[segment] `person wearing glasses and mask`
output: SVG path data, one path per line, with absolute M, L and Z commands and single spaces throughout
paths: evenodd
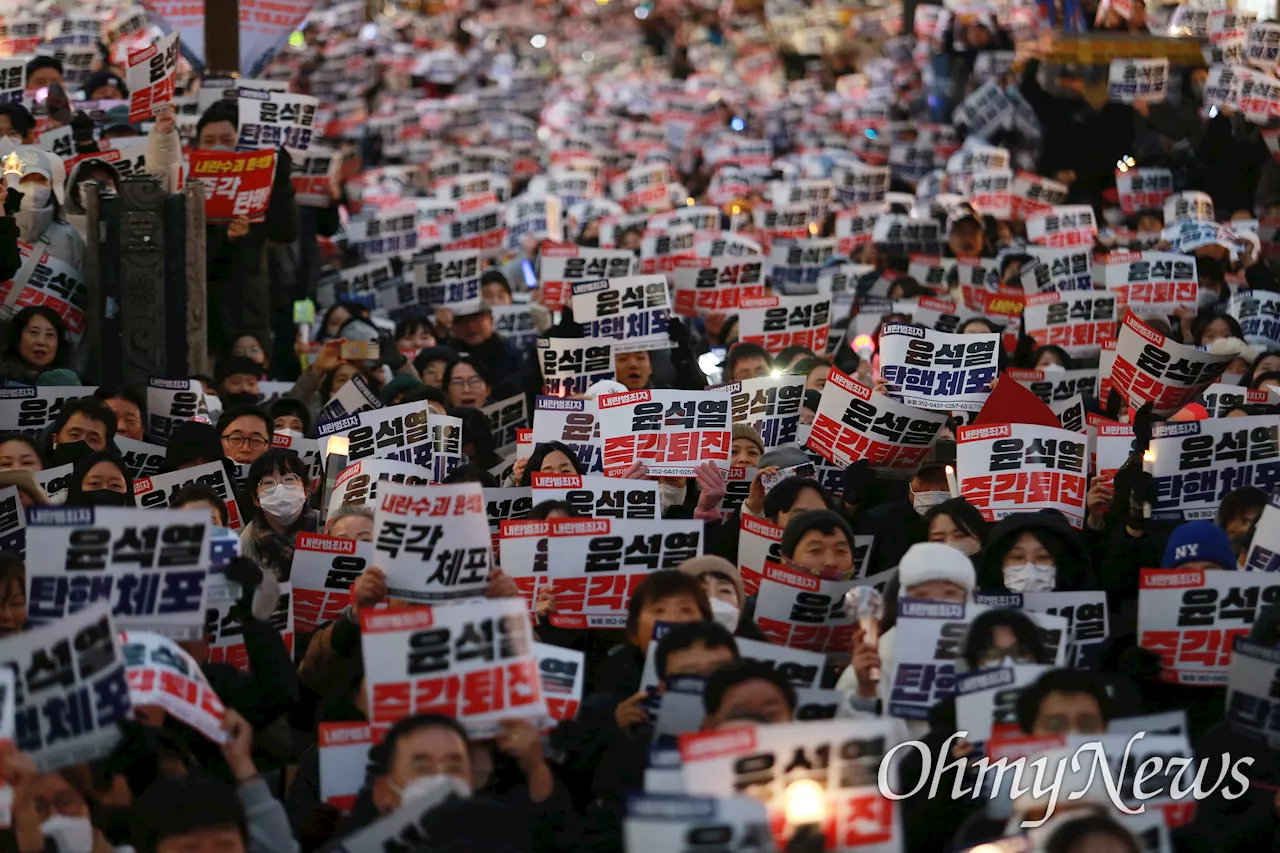
M 289 580 L 297 533 L 314 532 L 318 529 L 319 512 L 306 507 L 309 496 L 306 467 L 294 451 L 278 449 L 266 452 L 254 461 L 249 470 L 247 486 L 257 513 L 241 534 L 241 554 L 274 574 L 281 583 Z
M 270 447 L 272 431 L 271 423 L 263 412 L 252 406 L 240 406 L 227 409 L 219 418 L 217 426 L 223 449 L 228 458 L 239 464 L 251 464 L 261 457 Z

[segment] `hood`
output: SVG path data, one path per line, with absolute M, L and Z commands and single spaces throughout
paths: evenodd
M 68 213 L 74 215 L 85 215 L 86 211 L 83 206 L 78 189 L 79 185 L 92 168 L 102 168 L 111 172 L 118 187 L 122 181 L 122 177 L 117 168 L 103 160 L 95 158 L 88 158 L 75 164 L 67 177 L 65 187 L 65 208 Z
M 1019 513 L 1007 517 L 992 528 L 984 545 L 978 580 L 978 589 L 985 592 L 1004 590 L 1003 575 L 1003 559 L 1023 532 L 1032 532 L 1054 556 L 1057 569 L 1056 590 L 1061 591 L 1072 591 L 1096 588 L 1089 553 L 1081 536 L 1060 513 L 1049 509 L 1037 512 Z

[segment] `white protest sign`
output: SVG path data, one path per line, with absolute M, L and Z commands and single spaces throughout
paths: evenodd
M 128 55 L 125 74 L 129 92 L 129 122 L 138 122 L 155 116 L 158 108 L 172 104 L 174 97 L 174 88 L 179 56 L 178 35 L 176 31 L 162 37 L 153 44 L 141 50 Z
M 1037 246 L 1027 246 L 1025 251 L 1036 262 L 1024 266 L 1019 278 L 1027 295 L 1053 290 L 1064 291 L 1089 290 L 1093 288 L 1092 254 L 1087 248 L 1049 248 Z
M 1052 345 L 1061 347 L 1074 357 L 1086 358 L 1098 354 L 1104 341 L 1113 339 L 1118 316 L 1118 301 L 1115 295 L 1106 292 L 1085 290 L 1064 292 L 1052 291 L 1028 296 L 1023 313 L 1022 330 L 1034 339 L 1037 347 Z
M 975 743 L 985 742 L 994 737 L 1010 737 L 1021 734 L 1017 717 L 1017 700 L 1022 690 L 1031 685 L 1043 673 L 1052 669 L 1048 666 L 1033 664 L 1019 664 L 975 671 L 957 675 L 955 709 L 957 730 L 967 732 L 966 742 Z
M 1257 522 L 1243 568 L 1248 571 L 1263 572 L 1280 572 L 1280 496 L 1273 493 Z
M 1263 290 L 1242 290 L 1233 294 L 1228 304 L 1227 313 L 1239 321 L 1247 343 L 1270 350 L 1280 349 L 1280 294 Z
M 857 579 L 837 580 L 821 578 L 807 572 L 767 563 L 756 597 L 755 621 L 770 643 L 797 649 L 827 654 L 845 654 L 851 648 L 854 620 L 844 612 L 843 603 L 844 594 L 859 583 Z
M 51 624 L 0 639 L 0 668 L 22 674 L 16 681 L 14 742 L 18 750 L 30 754 L 42 773 L 104 757 L 112 751 L 121 737 L 117 722 L 131 716 L 132 708 L 124 661 L 107 603 L 100 601 Z M 77 726 L 66 725 L 66 715 L 74 710 L 77 716 Z
M 721 392 L 656 389 L 605 395 L 598 399 L 603 466 L 606 471 L 625 471 L 634 461 L 644 462 L 651 476 L 693 477 L 699 464 L 710 462 L 728 468 L 731 445 L 730 396 Z
M 381 407 L 381 403 L 377 395 L 358 373 L 347 382 L 322 406 L 317 415 L 317 423 L 322 424 L 351 415 Z
M 132 477 L 136 480 L 157 475 L 164 463 L 167 449 L 158 445 L 132 439 L 118 433 L 113 440 Z
M 1270 492 L 1280 480 L 1280 426 L 1273 415 L 1253 415 L 1243 417 L 1157 423 L 1153 428 L 1150 452 L 1154 459 L 1151 468 L 1156 495 L 1152 517 L 1170 519 L 1214 518 L 1220 504 L 1231 491 L 1250 485 Z
M 1179 410 L 1194 399 L 1205 387 L 1219 380 L 1234 356 L 1230 354 L 1216 355 L 1168 339 L 1130 312 L 1125 318 L 1117 339 L 1115 360 L 1109 374 L 1111 386 L 1135 409 L 1147 402 L 1154 402 L 1153 413 L 1157 418 L 1163 418 Z
M 1120 304 L 1139 314 L 1150 315 L 1169 315 L 1180 307 L 1196 304 L 1198 289 L 1198 275 L 1194 258 L 1187 255 L 1147 250 L 1149 251 L 1114 253 L 1107 257 L 1102 276 L 1107 288 L 1118 297 Z
M 1125 215 L 1133 215 L 1146 210 L 1163 210 L 1164 201 L 1173 193 L 1173 173 L 1167 168 L 1136 168 L 1116 172 L 1115 181 L 1121 207 Z
M 0 430 L 7 432 L 17 432 L 29 435 L 39 435 L 55 421 L 68 401 L 92 395 L 96 388 L 92 386 L 17 386 L 0 389 Z
M 748 424 L 757 431 L 766 449 L 794 442 L 801 412 L 806 377 L 795 375 L 757 377 L 721 385 L 711 386 L 708 390 L 728 393 L 730 397 L 733 424 Z
M 120 634 L 131 702 L 135 708 L 151 705 L 160 707 L 168 714 L 198 731 L 215 743 L 224 743 L 228 737 L 222 729 L 224 705 L 208 682 L 197 661 L 170 638 L 149 631 L 129 630 Z
M 671 312 L 670 298 L 665 275 L 645 275 L 590 282 L 580 282 L 573 285 L 572 305 L 574 321 L 585 326 L 585 338 L 612 339 L 614 354 L 672 348 L 672 343 L 667 333 Z
M 809 434 L 807 446 L 842 469 L 857 460 L 866 459 L 871 467 L 883 475 L 900 478 L 913 476 L 948 417 L 947 413 L 925 411 L 893 400 L 836 369 L 832 368 Z
M 597 472 L 601 470 L 601 445 L 597 420 L 598 408 L 596 400 L 578 399 L 567 399 L 551 396 L 540 396 L 536 398 L 532 436 L 533 446 L 553 441 L 562 443 L 572 451 L 587 472 Z
M 538 664 L 539 678 L 543 696 L 552 725 L 575 718 L 583 697 L 586 665 L 583 652 L 534 641 L 533 648 Z
M 1280 706 L 1270 687 L 1280 676 L 1280 649 L 1248 641 L 1245 636 L 1234 639 L 1234 647 L 1228 673 L 1224 718 L 1230 727 L 1253 736 L 1266 743 L 1273 749 L 1280 748 L 1280 713 L 1275 712 Z
M 479 251 L 450 251 L 435 253 L 427 260 L 414 263 L 416 295 L 419 304 L 436 307 L 447 307 L 457 316 L 477 313 L 481 306 L 480 276 L 482 271 Z
M 660 485 L 656 480 L 633 480 L 595 475 L 568 475 L 533 472 L 531 478 L 534 505 L 547 500 L 563 501 L 570 506 L 570 515 L 581 517 L 651 520 L 661 518 Z
M 1141 100 L 1151 103 L 1164 103 L 1168 88 L 1169 62 L 1167 58 L 1149 59 L 1119 58 L 1111 61 L 1108 79 L 1108 97 L 1110 101 L 1129 104 Z
M 1260 608 L 1280 602 L 1280 577 L 1269 573 L 1182 569 L 1141 569 L 1138 604 L 1138 645 L 1161 656 L 1161 679 L 1175 684 L 1219 686 L 1226 684 L 1234 637 L 1248 638 Z
M 1091 246 L 1098 230 L 1092 207 L 1088 205 L 1058 205 L 1027 216 L 1026 224 L 1028 240 L 1033 243 L 1054 248 L 1073 246 Z
M 204 396 L 202 383 L 198 380 L 172 380 L 153 378 L 148 380 L 147 401 L 147 435 L 166 443 L 174 426 L 181 422 L 196 419 L 197 415 L 208 417 L 208 408 Z
M 628 799 L 626 816 L 623 822 L 624 850 L 680 850 L 687 844 L 699 844 L 704 839 L 714 839 L 718 849 L 727 853 L 743 853 L 771 850 L 773 845 L 768 814 L 763 802 L 746 796 L 700 797 L 657 795 L 651 792 Z
M 542 377 L 542 391 L 549 396 L 566 397 L 572 394 L 583 395 L 592 384 L 607 379 L 613 379 L 615 374 L 614 342 L 587 338 L 539 338 L 537 342 L 537 355 Z
M 358 793 L 363 785 L 369 750 L 374 744 L 372 727 L 366 722 L 319 722 L 318 727 L 318 751 L 320 782 L 320 798 L 324 803 L 347 812 L 353 807 Z
M 576 518 L 554 518 L 545 520 L 506 521 L 501 524 L 500 565 L 512 577 L 531 610 L 541 588 L 548 587 L 556 597 L 557 611 L 548 618 L 554 626 L 564 628 L 625 627 L 627 604 L 636 587 L 653 571 L 676 568 L 684 561 L 702 553 L 704 542 L 703 522 L 692 520 L 632 520 Z
M 1068 430 L 1038 425 L 1005 423 L 961 428 L 957 434 L 957 473 L 962 497 L 990 520 L 998 520 L 1010 514 L 1045 509 L 1057 509 L 1077 528 L 1082 527 L 1088 480 L 1084 436 Z
M 775 355 L 788 346 L 801 346 L 819 353 L 825 352 L 830 331 L 831 296 L 822 294 L 806 295 L 776 295 L 739 300 L 739 341 L 759 344 Z
M 543 242 L 539 259 L 539 282 L 543 302 L 550 310 L 558 310 L 567 303 L 575 283 L 610 278 L 619 278 L 634 275 L 638 269 L 638 258 L 627 249 L 592 249 L 572 245 Z
M 414 463 L 382 459 L 366 459 L 350 465 L 342 471 L 334 481 L 327 511 L 331 517 L 344 504 L 373 505 L 377 502 L 379 484 L 384 481 L 420 486 L 429 485 L 434 481 L 430 470 Z
M 240 87 L 238 102 L 238 131 L 237 150 L 274 149 L 281 148 L 307 150 L 316 133 L 317 98 L 307 95 L 252 90 Z
M 514 718 L 541 719 L 545 714 L 529 618 L 523 600 L 506 598 L 453 603 L 449 605 L 378 611 L 361 611 L 361 631 L 369 710 L 368 717 L 376 735 L 384 734 L 393 724 L 407 716 L 427 712 L 441 713 L 460 721 L 474 738 L 492 737 L 499 732 L 499 721 Z
M 412 402 L 394 406 L 353 413 L 317 426 L 317 434 L 322 442 L 331 435 L 344 436 L 348 442 L 346 456 L 349 464 L 366 459 L 391 459 L 431 469 L 434 438 L 429 418 L 430 410 L 425 402 Z
M 168 507 L 174 496 L 185 486 L 198 482 L 210 486 L 223 502 L 228 512 L 228 529 L 239 530 L 247 521 L 241 517 L 238 500 L 222 461 L 215 461 L 135 481 L 134 489 L 137 506 L 155 509 Z
M 179 640 L 199 639 L 203 627 L 205 578 L 209 567 L 209 514 L 202 510 L 166 510 L 162 512 L 131 508 L 33 508 L 27 530 L 28 552 L 43 557 L 27 568 L 28 618 L 35 626 L 60 620 L 97 601 L 111 601 L 114 618 L 121 627 L 153 630 Z
M 997 377 L 1000 342 L 999 334 L 951 334 L 913 325 L 891 324 L 882 328 L 880 340 L 881 373 L 890 395 L 912 406 L 924 409 L 978 411 L 987 399 L 991 382 Z
M 699 316 L 707 313 L 737 310 L 743 299 L 765 298 L 764 258 L 725 255 L 715 258 L 703 256 L 678 259 L 673 272 L 675 313 L 684 316 Z
M 319 626 L 342 617 L 343 611 L 351 602 L 351 587 L 363 572 L 373 561 L 373 543 L 299 532 L 290 577 L 291 595 L 295 629 L 301 634 L 312 634 Z
M 416 601 L 447 601 L 481 595 L 486 585 L 491 566 L 491 548 L 482 490 L 478 482 L 444 486 L 417 486 L 389 483 L 380 488 L 378 503 L 375 510 L 374 559 L 386 575 L 389 596 Z

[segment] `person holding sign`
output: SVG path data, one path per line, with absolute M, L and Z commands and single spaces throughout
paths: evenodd
M 246 488 L 259 512 L 241 533 L 241 554 L 276 575 L 283 582 L 287 582 L 298 532 L 315 532 L 318 526 L 319 513 L 306 507 L 309 495 L 310 483 L 306 468 L 294 451 L 269 450 L 254 461 L 249 470 Z

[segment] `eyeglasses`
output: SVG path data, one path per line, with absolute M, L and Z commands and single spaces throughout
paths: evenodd
M 270 444 L 269 439 L 263 437 L 259 435 L 250 436 L 246 436 L 236 433 L 222 435 L 221 438 L 231 449 L 240 449 L 247 443 L 250 448 L 255 451 L 264 449 Z
M 278 484 L 286 486 L 299 487 L 303 486 L 303 480 L 295 474 L 286 474 L 277 481 L 262 480 L 258 485 L 257 490 L 260 493 Z
M 486 384 L 484 379 L 479 376 L 466 377 L 468 378 L 456 377 L 450 380 L 450 385 L 454 387 L 480 388 Z

